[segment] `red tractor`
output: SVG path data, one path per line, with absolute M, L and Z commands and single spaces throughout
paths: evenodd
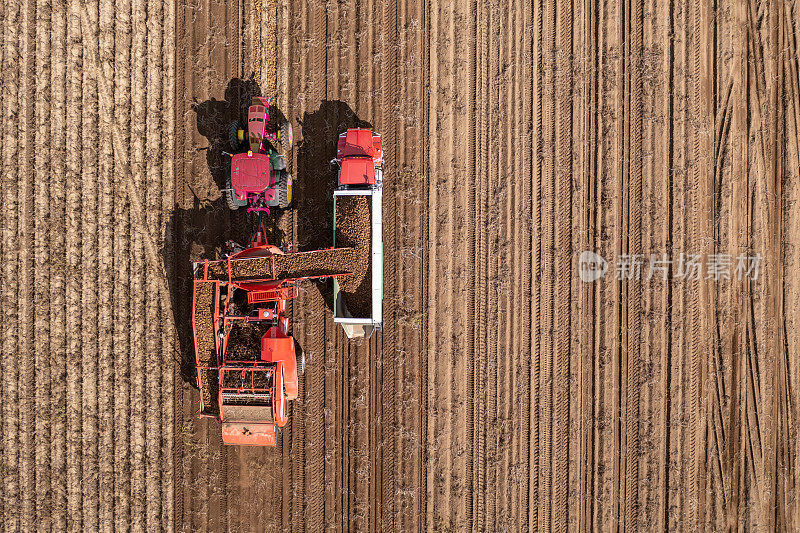
M 230 124 L 230 140 L 232 151 L 230 175 L 225 192 L 228 206 L 233 210 L 246 207 L 248 212 L 270 212 L 270 208 L 287 209 L 292 203 L 292 179 L 286 168 L 285 157 L 291 149 L 293 140 L 291 123 L 284 120 L 277 124 L 270 120 L 270 108 L 274 98 L 254 97 L 248 110 L 247 127 L 243 128 L 238 120 Z

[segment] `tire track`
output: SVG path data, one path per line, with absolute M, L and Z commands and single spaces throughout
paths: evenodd
M 626 35 L 628 41 L 627 62 L 625 66 L 629 96 L 627 114 L 627 154 L 624 154 L 628 167 L 627 243 L 623 245 L 629 254 L 643 254 L 642 241 L 642 213 L 645 209 L 642 192 L 643 183 L 642 162 L 642 103 L 643 27 L 642 0 L 631 0 L 626 10 L 628 17 Z M 625 345 L 625 411 L 625 512 L 620 514 L 624 524 L 634 530 L 642 527 L 639 521 L 639 458 L 641 454 L 639 437 L 641 385 L 640 372 L 641 358 L 647 356 L 641 353 L 642 341 L 642 308 L 643 288 L 639 279 L 627 280 L 625 295 L 627 301 Z
M 554 103 L 555 155 L 554 184 L 554 244 L 557 248 L 554 256 L 555 282 L 554 327 L 555 332 L 553 370 L 554 419 L 552 452 L 553 456 L 553 527 L 557 530 L 565 530 L 567 526 L 567 502 L 569 474 L 569 411 L 570 334 L 572 323 L 570 308 L 571 294 L 572 170 L 572 63 L 571 59 L 573 18 L 571 5 L 564 4 L 563 9 L 558 9 L 554 20 L 557 27 L 555 58 Z
M 64 531 L 67 527 L 66 516 L 67 503 L 65 486 L 67 478 L 66 453 L 66 414 L 67 410 L 66 387 L 66 250 L 65 231 L 49 233 L 52 258 L 51 277 L 49 288 L 50 307 L 49 311 L 51 359 L 51 391 L 49 409 L 53 416 L 51 435 L 52 448 L 50 457 L 52 505 L 50 509 L 52 529 Z M 52 67 L 50 75 L 52 108 L 51 115 L 52 130 L 57 131 L 67 131 L 66 89 L 67 71 L 67 18 L 65 5 L 55 4 L 52 13 Z M 66 228 L 66 179 L 50 181 L 51 227 Z M 66 153 L 67 142 L 64 135 L 51 141 L 52 175 L 67 177 L 66 158 L 60 155 Z
M 694 283 L 689 295 L 689 305 L 691 310 L 690 371 L 687 401 L 689 410 L 689 428 L 688 450 L 691 463 L 687 483 L 689 504 L 688 511 L 689 527 L 698 527 L 705 522 L 705 449 L 700 450 L 705 434 L 706 418 L 700 410 L 701 402 L 706 398 L 705 383 L 705 319 L 700 305 L 708 302 L 703 283 Z M 704 153 L 709 153 L 701 137 L 708 116 L 703 104 L 708 95 L 703 83 L 708 81 L 703 75 L 701 51 L 708 50 L 706 17 L 701 13 L 702 7 L 695 4 L 690 17 L 691 31 L 691 65 L 692 115 L 699 131 L 694 132 L 691 150 L 693 161 L 690 170 L 691 190 L 701 193 L 706 190 L 707 177 Z M 689 237 L 693 247 L 698 246 L 704 251 L 700 235 L 708 234 L 704 218 L 705 213 L 709 213 L 707 205 L 701 205 L 695 195 L 690 201 L 689 220 L 691 224 Z
M 486 382 L 482 385 L 486 395 L 486 443 L 485 458 L 488 463 L 486 470 L 485 520 L 487 529 L 494 530 L 501 526 L 497 523 L 497 498 L 500 482 L 500 425 L 501 419 L 499 398 L 500 358 L 501 354 L 499 328 L 486 328 L 487 352 Z M 497 323 L 501 320 L 500 309 L 500 264 L 505 259 L 501 257 L 500 231 L 501 219 L 500 212 L 501 190 L 499 185 L 486 181 L 484 190 L 486 195 L 484 207 L 489 228 L 485 236 L 487 240 L 487 255 L 485 259 L 487 266 L 487 293 L 486 316 L 489 323 Z M 498 119 L 488 121 L 487 129 L 499 131 L 501 126 L 500 119 L 502 111 L 500 98 L 501 86 L 499 67 L 501 48 L 504 42 L 492 29 L 500 25 L 500 5 L 491 6 L 486 14 L 490 30 L 487 45 L 487 115 Z M 501 169 L 502 147 L 497 136 L 488 135 L 486 143 L 488 153 L 487 168 L 489 176 L 500 176 Z
M 533 4 L 533 21 L 531 45 L 532 73 L 532 122 L 534 138 L 531 142 L 531 151 L 536 158 L 532 165 L 530 178 L 532 200 L 537 207 L 533 211 L 533 218 L 531 238 L 532 258 L 531 281 L 532 289 L 531 332 L 531 410 L 531 443 L 529 452 L 530 474 L 530 486 L 528 500 L 528 525 L 530 529 L 541 528 L 540 515 L 542 500 L 540 485 L 542 481 L 541 464 L 542 442 L 540 430 L 542 423 L 542 414 L 540 410 L 542 385 L 541 367 L 542 361 L 542 333 L 541 300 L 540 295 L 542 283 L 542 200 L 543 164 L 542 155 L 544 151 L 543 119 L 544 71 L 542 38 L 543 20 L 543 2 L 537 2 Z
M 474 501 L 472 515 L 472 530 L 486 528 L 486 490 L 487 468 L 486 457 L 487 421 L 486 394 L 487 372 L 488 330 L 483 322 L 476 319 L 474 327 L 476 358 L 474 374 L 474 395 L 476 403 L 474 421 L 476 428 L 475 434 L 474 471 Z M 476 110 L 474 138 L 476 156 L 475 172 L 483 176 L 490 174 L 489 168 L 487 131 L 488 103 L 488 19 L 485 13 L 485 4 L 478 2 L 475 12 L 477 37 L 476 41 L 475 74 L 477 78 L 474 89 L 475 93 Z M 488 275 L 486 270 L 488 255 L 485 230 L 488 226 L 486 208 L 488 192 L 485 180 L 475 180 L 474 202 L 475 206 L 475 250 L 474 260 L 476 266 L 475 281 L 475 293 L 481 295 L 488 294 L 487 283 Z
M 20 319 L 17 301 L 19 287 L 18 276 L 18 251 L 20 247 L 18 236 L 18 177 L 19 143 L 13 125 L 19 121 L 20 73 L 20 53 L 17 42 L 21 16 L 19 4 L 4 4 L 2 24 L 3 35 L 2 58 L 3 76 L 1 81 L 2 123 L 2 185 L 3 223 L 2 227 L 3 289 L 0 294 L 5 312 L 2 316 L 2 336 L 3 354 L 19 353 L 19 335 Z M 5 529 L 17 531 L 20 527 L 19 515 L 15 510 L 19 505 L 20 492 L 18 471 L 19 463 L 19 415 L 17 410 L 19 394 L 18 383 L 18 358 L 4 357 L 2 362 L 3 376 L 2 380 L 3 408 L 2 430 L 3 444 L 3 507 L 2 524 Z
M 530 530 L 533 526 L 529 519 L 531 481 L 533 472 L 530 460 L 532 431 L 531 418 L 534 412 L 531 375 L 533 367 L 531 359 L 533 355 L 533 286 L 532 271 L 534 222 L 533 217 L 534 192 L 530 178 L 534 167 L 534 151 L 518 150 L 516 168 L 521 169 L 518 215 L 519 219 L 519 237 L 518 274 L 520 283 L 517 294 L 525 295 L 522 308 L 517 317 L 514 334 L 516 338 L 517 370 L 518 396 L 523 400 L 524 410 L 516 415 L 519 425 L 514 433 L 517 437 L 518 448 L 516 463 L 522 465 L 516 499 L 515 521 L 522 530 Z M 521 89 L 512 98 L 512 102 L 521 101 L 521 117 L 517 117 L 516 130 L 517 140 L 515 146 L 533 146 L 533 79 L 526 74 L 534 67 L 534 58 L 530 51 L 533 45 L 531 38 L 533 18 L 531 2 L 515 2 L 515 10 L 509 17 L 524 21 L 516 36 L 514 55 L 516 60 L 514 76 L 523 80 Z
M 514 480 L 502 473 L 511 471 L 513 444 L 511 397 L 517 398 L 514 387 L 512 362 L 514 353 L 512 327 L 516 311 L 510 302 L 512 292 L 519 279 L 514 254 L 517 247 L 513 246 L 516 191 L 516 181 L 511 176 L 517 167 L 513 164 L 511 146 L 516 146 L 516 140 L 512 132 L 513 121 L 516 114 L 511 98 L 514 85 L 513 59 L 511 55 L 515 31 L 509 19 L 511 2 L 500 7 L 497 14 L 497 26 L 510 28 L 507 38 L 498 43 L 498 65 L 505 65 L 499 76 L 503 83 L 498 83 L 498 101 L 499 117 L 502 121 L 496 128 L 508 142 L 497 145 L 498 163 L 497 174 L 504 185 L 497 188 L 497 201 L 498 279 L 496 286 L 498 321 L 504 327 L 498 328 L 497 387 L 497 459 L 498 471 L 495 496 L 496 529 L 507 529 L 512 526 L 513 510 L 510 506 Z M 507 271 L 506 280 L 502 275 L 503 270 Z
M 34 386 L 34 422 L 36 430 L 34 439 L 35 483 L 35 513 L 33 517 L 39 527 L 50 528 L 52 498 L 50 472 L 50 454 L 52 421 L 49 407 L 51 394 L 50 373 L 50 321 L 49 310 L 50 304 L 49 291 L 50 271 L 49 256 L 50 244 L 49 237 L 50 209 L 49 181 L 45 176 L 51 172 L 49 149 L 38 149 L 33 157 L 35 163 L 34 182 L 26 194 L 33 196 L 33 268 L 33 310 L 34 346 L 33 359 L 35 378 L 28 386 Z M 35 133 L 49 139 L 51 121 L 49 103 L 44 95 L 50 91 L 51 21 L 49 7 L 44 0 L 37 0 L 36 4 L 35 45 L 36 53 L 49 60 L 36 62 L 33 79 L 37 90 L 33 96 Z

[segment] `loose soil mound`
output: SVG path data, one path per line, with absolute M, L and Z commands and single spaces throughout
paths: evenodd
M 371 316 L 371 235 L 370 231 L 371 217 L 370 198 L 366 196 L 338 196 L 336 202 L 336 235 L 337 245 L 353 248 L 354 254 L 352 275 L 341 278 L 340 286 L 346 306 L 352 316 L 360 318 Z
M 258 258 L 237 260 L 231 261 L 231 279 L 240 281 L 251 279 L 293 279 L 309 277 L 339 275 L 353 272 L 353 267 L 355 251 L 349 248 L 330 249 L 273 256 L 275 272 L 273 273 L 273 257 Z M 220 260 L 209 263 L 209 278 L 223 280 L 228 280 L 227 261 Z

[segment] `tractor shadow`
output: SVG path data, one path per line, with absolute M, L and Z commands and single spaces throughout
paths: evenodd
M 358 117 L 351 107 L 346 103 L 338 100 L 323 100 L 317 110 L 305 113 L 300 121 L 302 136 L 295 148 L 297 157 L 295 166 L 294 197 L 294 206 L 297 212 L 297 239 L 296 246 L 299 251 L 307 251 L 331 247 L 333 243 L 333 193 L 337 186 L 338 176 L 338 167 L 330 162 L 336 157 L 336 150 L 339 134 L 350 128 L 363 127 L 372 129 L 372 124 Z M 329 310 L 333 310 L 333 283 L 329 281 L 316 283 Z
M 191 198 L 191 207 L 176 206 L 166 228 L 166 245 L 161 254 L 167 267 L 171 303 L 180 346 L 180 373 L 183 380 L 196 388 L 196 379 L 193 332 L 191 323 L 193 286 L 192 262 L 207 259 L 218 259 L 226 249 L 225 244 L 229 239 L 244 245 L 248 242 L 254 225 L 254 217 L 249 217 L 244 209 L 230 211 L 223 195 L 215 200 L 198 196 L 191 186 L 185 188 L 187 201 Z M 230 157 L 224 152 L 231 152 L 230 139 L 230 126 L 233 121 L 245 119 L 252 97 L 262 95 L 260 86 L 252 79 L 233 78 L 226 85 L 224 100 L 211 99 L 192 103 L 191 108 L 195 113 L 195 124 L 198 132 L 207 139 L 207 146 L 197 148 L 205 151 L 208 171 L 219 189 L 225 188 L 230 173 Z M 271 242 L 282 242 L 285 236 L 278 226 L 276 217 L 264 217 L 267 237 Z M 281 119 L 282 115 L 276 108 L 275 116 Z M 191 184 L 191 176 L 186 176 L 187 184 Z

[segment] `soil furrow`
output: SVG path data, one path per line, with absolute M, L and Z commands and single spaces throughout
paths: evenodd
M 50 466 L 52 503 L 48 512 L 51 518 L 51 527 L 55 530 L 66 530 L 66 511 L 67 506 L 65 484 L 67 478 L 66 451 L 66 291 L 67 265 L 65 231 L 49 231 L 48 237 L 51 250 L 51 263 L 49 291 L 50 307 L 49 312 L 51 357 L 50 362 L 51 384 L 49 411 L 52 417 Z M 53 131 L 66 131 L 67 30 L 66 5 L 56 3 L 53 7 L 51 41 L 51 122 Z M 53 175 L 63 177 L 58 180 L 52 180 L 49 185 L 50 203 L 50 228 L 66 228 L 66 160 L 62 156 L 66 151 L 67 143 L 64 135 L 52 140 L 50 149 Z
M 82 489 L 83 484 L 82 461 L 83 448 L 81 434 L 82 425 L 80 320 L 81 288 L 80 282 L 81 250 L 83 240 L 81 211 L 83 182 L 81 163 L 82 146 L 80 132 L 83 126 L 81 107 L 82 89 L 82 69 L 84 58 L 81 35 L 79 7 L 75 3 L 70 10 L 68 23 L 67 92 L 67 141 L 66 206 L 67 222 L 66 227 L 67 285 L 66 289 L 67 345 L 66 370 L 67 378 L 67 460 L 67 528 L 81 529 L 82 525 Z
M 149 295 L 147 291 L 147 279 L 144 244 L 145 236 L 134 225 L 131 229 L 131 301 L 130 348 L 130 403 L 131 521 L 143 530 L 147 523 L 147 510 L 148 472 L 146 466 L 146 455 L 147 437 L 145 426 L 147 407 L 147 396 L 144 384 L 152 370 L 146 367 L 145 362 L 149 341 L 147 325 Z M 143 0 L 132 0 L 131 5 L 132 41 L 131 64 L 131 83 L 132 93 L 130 111 L 131 131 L 129 161 L 134 162 L 145 161 L 147 134 L 147 109 L 146 105 L 147 91 L 147 2 Z M 146 169 L 132 163 L 130 179 L 136 191 L 146 191 Z M 136 205 L 130 204 L 131 218 L 141 220 L 146 213 L 135 213 Z
M 94 28 L 98 28 L 98 4 L 86 2 L 81 5 L 79 17 L 88 19 L 80 24 L 84 57 L 89 58 L 83 73 L 83 90 L 81 107 L 83 112 L 81 160 L 83 185 L 81 191 L 81 230 L 84 236 L 81 240 L 80 259 L 77 271 L 80 275 L 80 344 L 81 366 L 82 454 L 82 499 L 84 524 L 99 524 L 99 425 L 98 392 L 98 321 L 95 317 L 99 317 L 98 294 L 98 200 L 99 169 L 96 136 L 91 133 L 98 130 L 98 86 L 91 58 L 98 55 L 98 40 Z
M 34 182 L 28 194 L 33 196 L 33 210 L 35 214 L 33 224 L 34 238 L 33 247 L 34 289 L 33 287 L 35 342 L 36 347 L 34 352 L 35 390 L 35 492 L 36 508 L 35 519 L 38 527 L 47 528 L 52 527 L 51 516 L 52 501 L 50 464 L 51 434 L 53 421 L 50 409 L 51 387 L 51 358 L 49 309 L 50 305 L 50 268 L 51 264 L 49 234 L 51 219 L 50 209 L 49 174 L 53 171 L 50 164 L 51 154 L 49 149 L 38 149 L 34 158 L 35 165 Z M 51 64 L 50 59 L 51 26 L 50 7 L 45 0 L 36 0 L 37 22 L 35 30 L 36 54 L 49 59 L 36 62 L 34 76 L 36 90 L 34 98 L 36 134 L 44 138 L 50 137 L 51 116 L 49 103 L 46 96 L 50 91 Z
M 19 91 L 22 99 L 20 103 L 18 141 L 20 145 L 18 178 L 19 182 L 18 198 L 19 212 L 18 236 L 19 240 L 19 281 L 17 306 L 19 315 L 19 368 L 18 401 L 20 429 L 19 446 L 20 527 L 24 530 L 33 530 L 36 519 L 36 471 L 35 434 L 25 429 L 36 427 L 36 394 L 35 315 L 35 253 L 34 228 L 36 213 L 34 200 L 36 188 L 35 176 L 31 169 L 36 169 L 36 126 L 35 103 L 36 72 L 34 59 L 36 55 L 36 0 L 26 0 L 21 7 L 22 13 L 20 42 L 21 80 Z M 33 95 L 27 98 L 23 95 Z
M 3 288 L 0 297 L 4 311 L 2 315 L 2 345 L 4 354 L 19 353 L 20 317 L 18 307 L 19 273 L 18 201 L 19 176 L 18 172 L 19 144 L 13 126 L 19 121 L 20 68 L 19 31 L 21 18 L 20 3 L 3 5 L 2 34 L 3 43 L 2 62 L 3 77 L 0 81 L 2 109 L 2 140 L 0 147 L 2 154 L 2 229 L 2 262 Z M 20 492 L 19 479 L 19 452 L 18 375 L 19 359 L 14 357 L 2 357 L 2 393 L 4 401 L 2 408 L 2 472 L 3 480 L 2 525 L 5 530 L 20 530 L 20 516 L 15 510 L 19 507 Z
M 427 325 L 427 337 L 434 340 L 427 345 L 427 351 L 426 404 L 428 410 L 439 409 L 438 399 L 444 399 L 443 395 L 439 397 L 438 380 L 436 374 L 438 363 L 443 353 L 438 343 L 442 332 L 432 320 Z M 438 131 L 436 120 L 439 103 L 439 72 L 438 57 L 429 56 L 426 66 L 429 76 L 430 89 L 427 104 L 428 122 L 427 127 L 428 131 Z M 439 466 L 432 460 L 426 463 L 425 474 L 425 490 L 424 529 L 430 530 L 434 527 L 436 510 L 435 495 L 437 493 L 435 468 Z M 437 176 L 429 181 L 426 191 L 428 198 L 428 239 L 430 243 L 436 243 L 439 235 L 441 221 L 438 219 L 439 201 L 438 189 L 442 180 Z M 438 246 L 431 245 L 429 249 L 427 274 L 428 292 L 428 309 L 431 316 L 438 316 L 440 303 L 436 284 L 440 277 L 437 270 Z M 436 451 L 434 457 L 438 456 L 438 449 L 433 447 L 437 444 L 437 436 L 444 430 L 436 417 L 432 416 L 426 425 L 425 443 L 427 449 Z M 428 169 L 438 168 L 437 161 L 440 149 L 438 136 L 433 136 L 428 147 Z M 430 12 L 428 47 L 438 38 L 439 26 L 439 12 L 432 8 Z M 435 387 L 438 394 L 432 394 Z
M 99 99 L 98 114 L 98 173 L 98 285 L 98 377 L 99 447 L 98 461 L 99 469 L 99 524 L 105 529 L 112 529 L 114 524 L 114 443 L 116 439 L 114 424 L 114 413 L 113 364 L 115 359 L 113 351 L 113 289 L 114 285 L 113 272 L 114 251 L 113 247 L 114 213 L 113 208 L 115 163 L 112 143 L 115 111 L 113 90 L 114 36 L 114 6 L 110 3 L 101 2 L 99 8 L 98 48 L 99 52 L 97 69 Z
M 504 455 L 503 420 L 502 385 L 504 350 L 502 344 L 501 327 L 487 329 L 487 381 L 485 385 L 488 420 L 486 456 L 489 462 L 487 469 L 486 523 L 488 530 L 502 529 L 499 502 L 499 497 L 505 485 L 502 460 Z M 489 228 L 486 236 L 488 240 L 487 272 L 488 278 L 487 317 L 490 322 L 507 324 L 503 315 L 502 294 L 502 279 L 507 261 L 502 239 L 503 213 L 501 206 L 507 197 L 505 181 L 502 177 L 505 165 L 503 159 L 504 143 L 499 140 L 505 137 L 505 120 L 488 125 L 498 133 L 489 137 L 487 146 L 491 155 L 488 175 L 500 177 L 497 182 L 488 182 L 486 188 L 488 201 L 486 206 Z M 503 84 L 501 69 L 502 51 L 507 39 L 491 32 L 489 42 L 489 116 L 504 117 Z M 489 22 L 491 26 L 499 26 L 502 22 L 501 5 L 489 7 Z
M 114 288 L 113 301 L 114 309 L 113 342 L 115 349 L 123 353 L 130 353 L 131 293 L 130 275 L 132 271 L 130 256 L 131 237 L 129 208 L 123 178 L 115 172 L 113 183 L 115 192 L 113 204 L 115 223 L 113 242 L 114 253 Z M 115 475 L 114 492 L 114 509 L 115 527 L 124 528 L 130 521 L 131 504 L 130 419 L 130 360 L 117 360 L 113 368 L 115 438 L 113 463 Z M 114 109 L 129 113 L 131 102 L 130 90 L 132 78 L 130 63 L 132 36 L 130 0 L 122 0 L 115 4 L 114 45 L 115 68 L 114 73 Z M 126 147 L 130 145 L 130 121 L 120 121 L 116 135 Z
M 148 480 L 146 492 L 146 528 L 150 530 L 165 529 L 167 524 L 162 523 L 162 492 L 164 481 L 161 476 L 163 428 L 170 423 L 163 423 L 161 406 L 170 402 L 162 400 L 163 382 L 159 368 L 165 352 L 162 342 L 162 329 L 169 329 L 169 323 L 161 312 L 162 305 L 159 274 L 148 264 L 146 294 L 151 295 L 146 303 L 147 335 L 145 366 L 145 392 L 146 396 L 145 429 L 146 443 L 144 465 Z M 164 152 L 164 124 L 162 120 L 164 99 L 162 50 L 163 42 L 163 3 L 157 0 L 150 0 L 147 4 L 147 25 L 146 106 L 145 154 L 160 154 Z M 157 157 L 147 166 L 146 185 L 141 189 L 145 195 L 144 206 L 147 212 L 141 219 L 144 223 L 145 239 L 149 238 L 155 228 L 160 236 L 161 218 L 163 210 L 162 199 L 165 194 L 161 166 L 164 162 L 164 157 Z

